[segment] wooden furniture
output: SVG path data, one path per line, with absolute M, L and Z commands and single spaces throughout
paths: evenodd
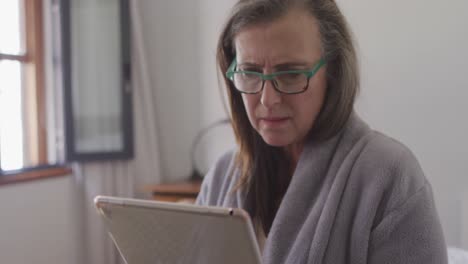
M 197 196 L 200 190 L 201 180 L 189 180 L 181 182 L 160 184 L 150 185 L 144 187 L 144 190 L 151 193 L 154 200 L 168 202 L 183 202 L 194 203 Z

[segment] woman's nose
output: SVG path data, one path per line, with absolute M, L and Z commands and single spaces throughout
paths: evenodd
M 264 86 L 262 91 L 261 92 L 261 97 L 260 101 L 262 105 L 263 105 L 267 108 L 270 108 L 277 104 L 281 102 L 281 93 L 277 91 L 273 85 L 273 82 L 270 80 L 265 80 Z

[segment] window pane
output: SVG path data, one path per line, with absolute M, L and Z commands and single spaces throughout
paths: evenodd
M 121 129 L 121 71 L 120 16 L 119 1 L 114 0 L 92 1 L 75 0 L 71 1 L 72 33 L 72 44 L 73 104 L 75 116 L 75 132 L 76 148 L 77 152 L 90 153 L 98 151 L 109 152 L 123 150 L 123 135 Z
M 21 65 L 19 62 L 11 61 L 0 61 L 0 165 L 2 170 L 11 170 L 23 168 L 23 133 L 21 104 Z
M 21 20 L 21 0 L 0 0 L 0 53 L 13 54 L 18 54 L 22 53 L 21 42 L 22 29 Z

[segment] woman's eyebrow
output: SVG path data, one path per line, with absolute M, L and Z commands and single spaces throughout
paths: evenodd
M 284 63 L 278 64 L 273 67 L 276 70 L 285 70 L 293 68 L 305 68 L 310 67 L 310 63 L 304 62 L 288 62 Z
M 305 68 L 310 67 L 311 64 L 307 62 L 301 61 L 299 62 L 287 62 L 278 64 L 272 67 L 277 71 L 280 70 L 287 70 L 293 68 Z M 238 63 L 238 67 L 246 68 L 261 69 L 263 68 L 263 65 L 261 65 L 254 63 L 248 62 Z
M 238 66 L 243 67 L 255 68 L 259 68 L 261 69 L 262 67 L 263 66 L 258 64 L 246 62 L 244 63 L 239 63 Z

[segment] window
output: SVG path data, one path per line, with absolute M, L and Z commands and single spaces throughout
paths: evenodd
M 119 159 L 129 159 L 133 157 L 132 101 L 130 47 L 130 25 L 129 0 L 108 0 L 94 1 L 72 0 L 61 0 L 61 21 L 64 106 L 64 123 L 66 143 L 66 161 L 89 161 Z
M 128 0 L 83 1 L 79 0 L 0 0 L 0 175 L 18 170 L 24 171 L 34 168 L 48 167 L 55 162 L 119 159 L 128 159 L 133 157 L 133 138 L 131 104 L 132 93 L 130 79 L 130 22 Z M 43 24 L 47 25 L 47 38 L 46 39 Z M 43 13 L 47 16 L 45 24 Z
M 44 66 L 42 0 L 9 0 L 0 2 L 0 172 L 47 164 L 47 143 L 45 117 Z

